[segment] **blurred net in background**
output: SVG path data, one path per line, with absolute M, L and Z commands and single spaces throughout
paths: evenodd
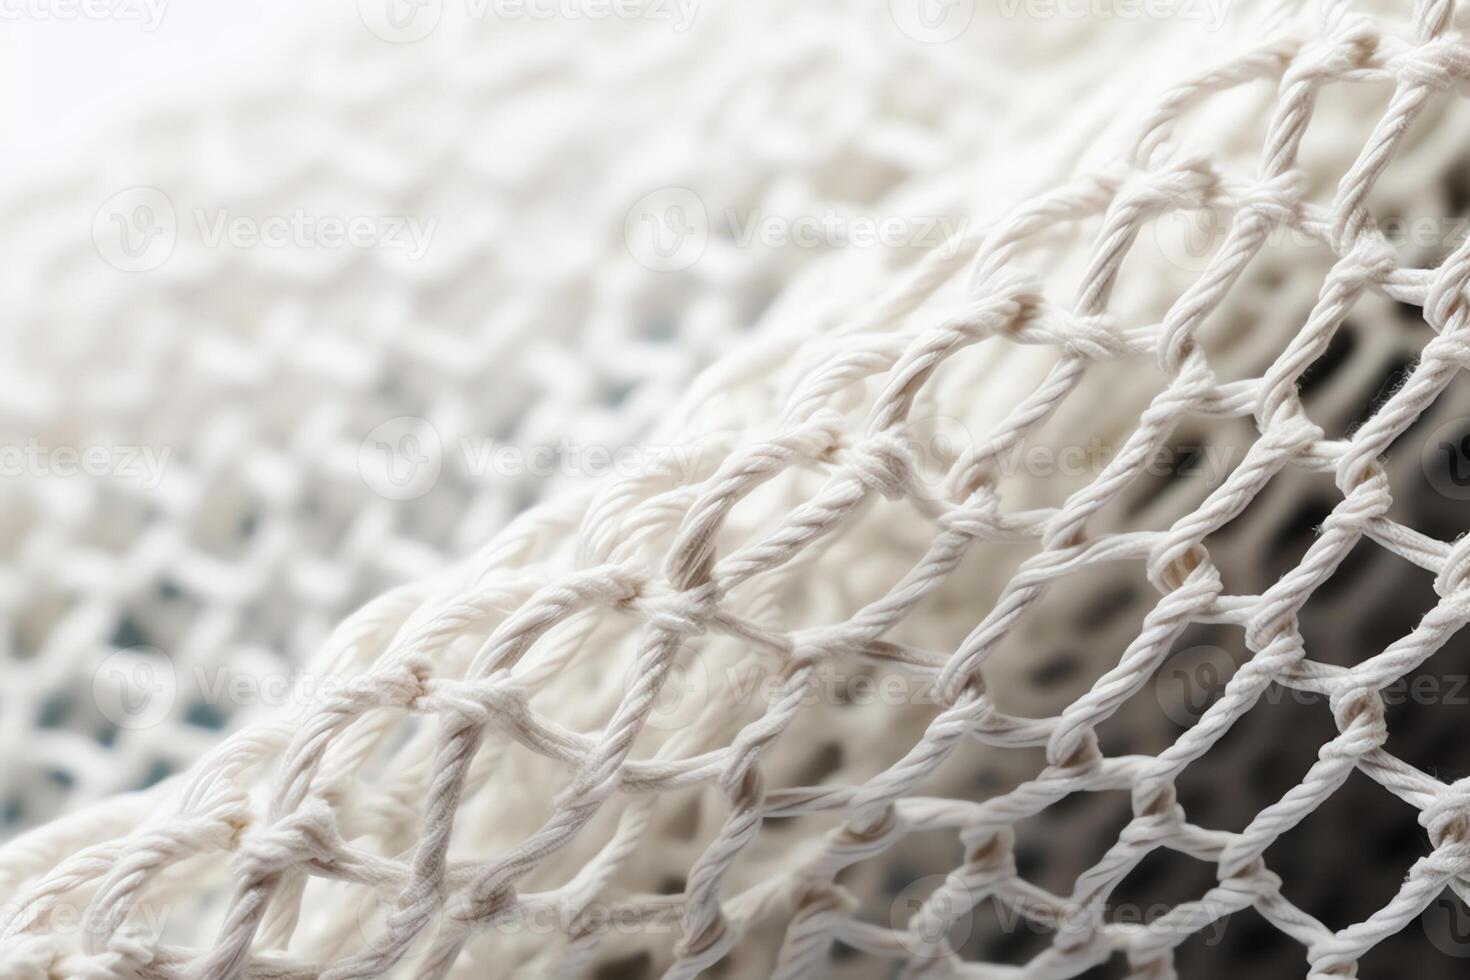
M 655 17 L 404 29 L 384 20 L 303 45 L 297 76 L 223 104 L 149 120 L 94 166 L 10 204 L 7 307 L 19 325 L 4 422 L 15 445 L 153 449 L 158 468 L 77 480 L 28 472 L 8 484 L 6 712 L 10 823 L 44 826 L 0 849 L 8 909 L 3 972 L 20 976 L 883 975 L 895 965 L 936 975 L 1220 974 L 1352 975 L 1358 964 L 1436 964 L 1470 953 L 1458 927 L 1466 852 L 1455 745 L 1462 563 L 1464 292 L 1464 39 L 1450 5 L 1242 9 L 1211 27 L 1184 17 L 1082 19 L 898 5 L 702 5 L 684 27 Z M 320 218 L 369 218 L 375 249 L 320 248 Z
M 641 198 L 652 215 L 667 187 L 690 189 L 716 213 L 780 205 L 800 214 L 869 208 L 903 172 L 904 137 L 927 129 L 908 114 L 933 93 L 895 82 L 902 58 L 917 60 L 915 45 L 878 23 L 843 45 L 820 42 L 814 27 L 835 8 L 794 17 L 756 8 L 729 21 L 745 33 L 774 18 L 803 30 L 765 57 L 786 64 L 779 103 L 769 83 L 741 83 L 748 46 L 718 47 L 716 11 L 681 34 L 663 20 L 548 23 L 496 19 L 444 25 L 416 44 L 389 43 L 360 23 L 298 43 L 291 74 L 197 106 L 184 101 L 111 136 L 94 156 L 11 196 L 6 206 L 5 311 L 9 343 L 5 382 L 6 738 L 28 750 L 4 771 L 3 803 L 11 827 L 33 826 L 64 808 L 147 783 L 192 761 L 240 707 L 225 696 L 179 706 L 162 725 L 120 727 L 93 706 L 91 675 L 114 650 L 166 658 L 187 696 L 203 678 L 276 676 L 305 661 L 342 617 L 385 588 L 432 573 L 486 541 L 558 476 L 575 479 L 614 469 L 611 461 L 562 461 L 566 448 L 630 448 L 698 370 L 726 347 L 823 248 L 736 247 L 725 233 L 678 273 L 655 271 L 657 252 L 631 253 L 625 229 Z M 911 103 L 890 107 L 854 100 L 846 118 L 827 117 L 834 84 L 886 49 L 891 93 Z M 324 236 L 365 219 L 368 247 L 334 247 Z M 684 76 L 702 97 L 668 86 Z M 752 141 L 750 119 L 767 119 Z

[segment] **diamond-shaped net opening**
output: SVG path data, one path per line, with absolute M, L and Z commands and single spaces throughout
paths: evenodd
M 773 299 L 762 335 L 715 363 L 647 438 L 630 470 L 533 505 L 464 561 L 381 594 L 332 630 L 288 709 L 220 736 L 188 770 L 146 792 L 52 822 L 0 850 L 0 871 L 15 890 L 3 951 L 20 975 L 195 977 L 870 975 L 899 963 L 912 975 L 1072 977 L 1100 967 L 1148 977 L 1291 962 L 1316 977 L 1339 977 L 1410 945 L 1463 956 L 1470 794 L 1443 742 L 1466 691 L 1461 627 L 1470 619 L 1470 544 L 1456 519 L 1470 494 L 1468 242 L 1454 227 L 1465 204 L 1463 155 L 1444 134 L 1462 126 L 1470 50 L 1451 3 L 1422 2 L 1378 20 L 1343 3 L 1265 20 L 1234 53 L 1167 88 L 1116 159 L 1083 166 L 1000 217 L 895 261 L 868 281 L 819 271 Z M 208 510 L 240 511 L 228 488 L 187 512 L 220 579 L 277 536 L 232 528 Z M 143 648 L 172 603 L 202 600 L 160 588 L 157 607 L 116 625 L 115 647 Z M 902 176 L 834 154 L 828 165 L 876 197 Z M 1371 887 L 1353 888 L 1365 848 L 1393 867 Z M 206 698 L 185 705 L 198 731 L 221 727 Z M 55 701 L 42 728 L 79 724 L 76 705 Z M 422 352 L 430 380 L 452 370 L 453 352 Z M 1388 227 L 1390 214 L 1431 236 L 1406 242 Z M 1418 714 L 1446 716 L 1400 741 Z M 250 478 L 275 487 L 268 458 Z M 163 669 L 139 652 L 128 670 Z

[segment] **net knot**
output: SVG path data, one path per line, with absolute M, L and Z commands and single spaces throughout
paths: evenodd
M 1346 4 L 1333 4 L 1324 23 L 1325 33 L 1318 41 L 1310 42 L 1301 49 L 1296 69 L 1287 73 L 1290 77 L 1284 81 L 1306 81 L 1319 82 L 1341 77 L 1364 67 L 1377 50 L 1383 33 L 1372 19 L 1350 10 Z
M 1441 336 L 1451 332 L 1458 333 L 1458 317 L 1464 312 L 1466 287 L 1470 280 L 1470 238 L 1467 238 L 1439 265 L 1425 297 L 1423 309 L 1425 317 L 1429 323 L 1441 331 Z
M 1434 580 L 1434 589 L 1441 598 L 1448 599 L 1463 591 L 1470 582 L 1470 534 L 1462 536 L 1454 542 L 1439 571 Z
M 485 678 L 464 680 L 442 679 L 433 680 L 428 683 L 429 694 L 423 699 L 424 707 L 431 712 L 440 713 L 465 725 L 481 727 L 498 718 L 517 720 L 526 718 L 529 714 L 528 695 L 524 685 L 514 680 L 509 670 L 502 669 Z
M 515 889 L 507 883 L 497 880 L 492 886 L 474 888 L 456 905 L 451 914 L 454 920 L 463 924 L 490 923 L 497 920 L 506 921 L 516 912 L 519 906 Z
M 330 865 L 337 854 L 340 840 L 331 808 L 323 800 L 312 798 L 305 801 L 292 813 L 268 827 L 257 828 L 244 834 L 234 858 L 235 873 L 242 881 L 251 885 L 261 883 L 293 867 L 309 861 Z
M 1201 153 L 1171 148 L 1155 155 L 1149 160 L 1147 169 L 1135 170 L 1124 182 L 1115 200 L 1115 207 L 1127 207 L 1146 212 L 1196 210 L 1206 203 L 1210 190 L 1217 186 L 1218 178 L 1208 157 Z
M 705 630 L 706 624 L 718 607 L 719 590 L 714 583 L 707 581 L 692 588 L 681 590 L 665 588 L 647 590 L 632 605 L 654 629 L 686 636 L 701 635 Z
M 857 444 L 839 454 L 839 461 L 849 467 L 853 476 L 869 491 L 877 493 L 890 500 L 902 500 L 906 494 L 914 468 L 912 445 L 897 431 L 890 429 L 869 436 Z
M 1177 792 L 1173 783 L 1155 781 L 1146 788 L 1144 782 L 1139 782 L 1134 788 L 1132 802 L 1134 812 L 1137 817 L 1151 817 L 1161 815 L 1172 815 L 1177 810 L 1181 818 L 1183 814 L 1177 803 Z
M 1058 727 L 1047 746 L 1047 759 L 1052 767 L 1064 771 L 1093 769 L 1102 763 L 1103 758 L 1095 729 L 1086 726 L 1085 722 L 1080 721 L 1069 727 Z
M 1236 203 L 1237 213 L 1249 213 L 1257 215 L 1272 227 L 1291 222 L 1297 215 L 1299 200 L 1306 188 L 1305 177 L 1299 169 L 1290 169 L 1250 185 L 1238 198 Z
M 986 824 L 969 828 L 961 832 L 961 839 L 965 846 L 964 865 L 967 872 L 971 877 L 983 874 L 1000 874 L 1007 877 L 1015 871 L 1014 845 L 1015 835 L 1012 827 Z
M 1372 236 L 1359 236 L 1333 270 L 1333 276 L 1349 289 L 1371 286 L 1386 279 L 1398 269 L 1398 258 L 1394 248 L 1384 239 Z
M 1194 540 L 1179 540 L 1164 538 L 1153 550 L 1149 557 L 1147 568 L 1148 577 L 1161 594 L 1166 595 L 1182 591 L 1187 585 L 1201 588 L 1213 598 L 1221 591 L 1222 585 L 1218 571 L 1210 560 L 1209 552 L 1202 543 Z
M 1374 520 L 1387 514 L 1393 502 L 1388 474 L 1372 448 L 1354 443 L 1338 462 L 1334 481 L 1346 497 L 1323 522 L 1324 529 L 1343 529 L 1361 532 Z
M 1432 41 L 1413 50 L 1405 57 L 1397 72 L 1401 84 L 1426 88 L 1436 92 L 1446 91 L 1454 85 L 1457 73 L 1463 74 L 1466 69 L 1465 58 L 1460 43 L 1453 39 L 1444 38 Z
M 1119 333 L 1114 318 L 1107 314 L 1085 315 L 1059 311 L 1064 327 L 1057 340 L 1061 350 L 1066 356 L 1089 360 L 1100 360 L 1120 358 L 1132 353 L 1127 338 Z
M 1349 682 L 1332 691 L 1329 702 L 1336 723 L 1341 733 L 1339 737 L 1323 746 L 1320 752 L 1322 758 L 1341 758 L 1354 759 L 1381 746 L 1388 739 L 1384 700 L 1377 689 L 1365 683 L 1353 683 L 1350 675 Z
M 1249 903 L 1258 906 L 1278 898 L 1282 881 L 1280 877 L 1266 867 L 1264 859 L 1257 856 L 1232 866 L 1219 880 L 1219 888 L 1248 899 Z M 1226 870 L 1222 862 L 1221 871 Z
M 849 854 L 856 853 L 866 856 L 883 852 L 905 832 L 905 825 L 893 803 L 886 803 L 875 809 L 859 810 L 840 831 L 840 838 Z
M 1466 777 L 1442 789 L 1431 804 L 1420 813 L 1418 821 L 1427 831 L 1434 847 L 1438 849 L 1449 844 L 1470 844 L 1470 777 Z

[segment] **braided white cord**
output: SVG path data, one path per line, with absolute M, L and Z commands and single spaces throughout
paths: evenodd
M 821 976 L 833 941 L 943 976 L 1002 976 L 950 946 L 944 927 L 988 898 L 1056 928 L 1053 946 L 1026 966 L 1027 976 L 1073 976 L 1121 951 L 1139 976 L 1172 976 L 1173 948 L 1217 919 L 1249 907 L 1303 944 L 1314 977 L 1353 975 L 1356 961 L 1470 871 L 1464 783 L 1446 784 L 1387 754 L 1382 689 L 1419 667 L 1470 617 L 1470 544 L 1433 541 L 1394 521 L 1382 453 L 1439 398 L 1470 355 L 1464 340 L 1470 243 L 1431 269 L 1406 267 L 1368 220 L 1367 201 L 1430 95 L 1467 80 L 1470 52 L 1443 3 L 1416 4 L 1412 40 L 1334 2 L 1166 95 L 1128 153 L 900 272 L 852 329 L 815 341 L 781 370 L 772 366 L 795 342 L 752 347 L 714 369 L 657 437 L 698 448 L 687 471 L 643 473 L 535 506 L 462 565 L 372 601 L 337 628 L 319 658 L 350 678 L 293 719 L 231 735 L 176 784 L 150 796 L 151 818 L 86 816 L 0 850 L 0 866 L 29 881 L 7 929 L 7 968 L 119 977 L 376 977 L 396 968 L 433 978 L 509 956 L 569 976 L 596 962 L 608 933 L 582 919 L 599 905 L 647 926 L 671 912 L 679 925 L 667 976 L 695 976 L 773 922 L 780 932 L 774 975 Z M 1284 898 L 1262 854 L 1359 770 L 1419 809 L 1432 846 L 1385 908 L 1366 921 L 1334 932 Z M 997 650 L 1068 577 L 1113 563 L 1141 563 L 1160 596 L 1125 650 L 1111 651 L 1090 690 L 1055 717 L 1002 713 L 989 688 Z M 1175 799 L 1175 778 L 1230 731 L 1272 682 L 1328 694 L 1339 731 L 1298 785 L 1237 834 L 1191 824 Z M 779 749 L 796 741 L 822 667 L 856 659 L 932 682 L 940 701 L 882 761 L 853 782 L 784 785 L 770 777 Z M 1436 334 L 1403 384 L 1349 439 L 1329 440 L 1304 407 L 1296 386 L 1355 306 L 1372 290 L 1420 306 Z M 1350 669 L 1308 660 L 1296 616 L 1364 537 L 1434 572 L 1439 601 L 1411 634 Z M 1003 462 L 1079 399 L 1101 367 L 1152 360 L 1160 375 L 1107 464 L 1056 506 L 1014 508 Z M 1333 262 L 1307 319 L 1280 338 L 1265 369 L 1243 380 L 1221 380 L 1207 325 L 1280 227 L 1299 230 L 1332 249 Z M 1160 755 L 1103 756 L 1097 730 L 1147 684 L 1188 624 L 1238 626 L 1252 655 L 1196 724 Z M 1291 468 L 1330 474 L 1342 498 L 1299 563 L 1260 595 L 1231 595 L 1210 539 Z M 1186 418 L 1250 419 L 1259 434 L 1199 505 L 1164 528 L 1097 533 L 1097 526 Z M 1115 844 L 1061 897 L 1022 880 L 1015 868 L 1013 826 L 1070 794 L 1129 790 L 1134 815 Z M 1231 212 L 1226 238 L 1153 326 L 1126 327 L 1114 301 L 1141 233 L 1162 214 L 1210 206 Z M 838 873 L 881 857 L 911 833 L 949 830 L 966 846 L 965 858 L 904 922 L 889 927 L 862 918 Z M 1310 203 L 1300 153 L 1322 86 L 1342 81 L 1393 83 L 1388 109 L 1341 177 L 1331 209 Z M 1010 401 L 948 466 L 936 494 L 914 446 L 919 413 L 961 405 L 983 373 L 964 353 L 1006 345 L 1049 355 L 1018 370 Z M 1189 106 L 1258 78 L 1278 85 L 1254 180 L 1176 147 L 1170 132 Z M 217 931 L 185 946 L 140 941 L 119 926 L 169 870 L 195 858 L 219 882 L 228 857 L 227 903 Z M 1218 885 L 1146 925 L 1109 924 L 1099 912 L 1127 873 L 1160 847 L 1218 865 Z M 708 790 L 717 804 L 677 897 L 624 887 L 639 854 L 668 844 L 658 799 Z M 930 796 L 932 778 L 968 744 L 1044 748 L 1046 764 L 1012 789 L 979 802 Z M 1026 546 L 990 602 L 968 607 L 965 633 L 939 652 L 922 641 L 924 610 L 945 598 L 969 555 L 1007 542 Z M 1054 301 L 1050 276 L 1024 272 L 1031 250 L 1047 255 L 1047 235 L 1072 224 L 1093 233 L 1070 304 Z M 661 692 L 681 668 L 705 669 L 705 697 L 670 734 L 648 728 Z M 565 943 L 527 954 L 496 926 L 553 907 L 566 913 Z M 68 894 L 89 900 L 86 950 L 32 928 Z M 360 929 L 316 902 L 372 889 L 392 897 L 380 921 Z M 821 828 L 742 875 L 775 817 Z M 713 670 L 734 660 L 775 677 L 774 694 L 752 705 Z M 71 843 L 115 836 L 61 859 L 46 834 Z M 884 545 L 881 524 L 904 507 L 899 544 Z M 844 562 L 885 562 L 872 581 Z

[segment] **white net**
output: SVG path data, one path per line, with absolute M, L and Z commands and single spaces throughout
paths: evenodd
M 62 770 L 61 816 L 0 849 L 0 884 L 13 892 L 0 959 L 4 976 L 195 977 L 878 975 L 893 962 L 922 976 L 1075 976 L 1115 960 L 1136 976 L 1173 976 L 1177 949 L 1250 914 L 1297 943 L 1295 973 L 1348 977 L 1470 871 L 1466 789 L 1391 750 L 1388 692 L 1421 673 L 1469 617 L 1466 545 L 1438 519 L 1415 526 L 1402 500 L 1460 503 L 1456 374 L 1464 361 L 1470 248 L 1457 228 L 1468 46 L 1447 2 L 1371 13 L 1334 3 L 1239 17 L 1191 47 L 1158 25 L 1138 32 L 1150 57 L 1094 83 L 1118 55 L 1070 43 L 1113 39 L 1106 27 L 1029 39 L 1071 68 L 1015 110 L 996 74 L 971 70 L 965 46 L 922 48 L 864 12 L 859 39 L 832 43 L 834 9 L 713 11 L 690 30 L 618 58 L 634 29 L 550 44 L 508 67 L 434 53 L 409 60 L 424 82 L 391 99 L 405 145 L 455 143 L 442 102 L 478 128 L 500 118 L 521 157 L 423 174 L 331 213 L 488 212 L 414 271 L 261 259 L 238 269 L 180 240 L 161 272 L 59 308 L 77 358 L 48 367 L 83 396 L 63 410 L 39 394 L 16 430 L 87 443 L 131 407 L 190 453 L 169 479 L 106 504 L 24 485 L 43 517 L 11 533 L 34 649 L 16 655 L 12 741 L 38 746 L 7 778 L 40 783 Z M 1360 781 L 1414 809 L 1425 842 L 1368 910 L 1331 923 L 1292 899 L 1274 849 Z M 116 646 L 132 676 L 223 664 L 257 678 L 312 657 L 299 704 L 202 723 L 177 696 L 145 724 L 113 724 L 101 745 L 48 708 Z M 447 470 L 426 492 L 398 467 L 425 447 L 488 431 L 515 445 L 639 446 L 629 471 L 563 486 L 498 528 L 533 492 Z M 710 214 L 822 216 L 834 200 L 904 218 L 908 238 L 886 250 L 750 249 Z M 1191 772 L 1231 796 L 1221 746 L 1247 728 L 1309 751 L 1259 803 L 1207 801 Z M 618 160 L 593 218 L 554 207 L 599 153 Z M 1124 799 L 1122 818 L 1085 811 L 1086 835 L 1032 830 L 1084 797 Z M 1167 852 L 1208 872 L 1198 888 L 1148 888 L 1139 871 Z M 1324 725 L 1266 729 L 1278 690 L 1314 697 Z M 332 62 L 302 71 L 342 96 L 343 137 L 378 98 L 342 84 Z M 1348 647 L 1342 635 L 1385 598 L 1409 623 Z M 293 166 L 343 166 L 349 186 L 375 187 L 370 147 Z M 518 115 L 551 113 L 566 126 L 539 148 L 516 141 Z M 170 208 L 224 195 L 154 176 L 121 183 L 162 189 Z M 81 803 L 146 779 L 161 755 L 183 773 L 90 810 Z M 1025 856 L 1074 850 L 1078 869 L 1038 884 Z M 1431 598 L 1381 574 L 1369 551 L 1424 570 Z M 688 144 L 618 145 L 659 113 Z M 1161 684 L 1181 668 L 1220 683 L 1170 700 Z M 676 93 L 660 69 L 709 50 Z M 102 330 L 134 317 L 126 353 L 112 355 Z M 756 334 L 685 383 L 754 319 Z M 994 198 L 1044 188 L 993 221 Z M 1153 70 L 1168 72 L 1145 98 L 1127 91 Z M 1294 865 L 1327 882 L 1331 854 Z M 476 79 L 434 89 L 445 64 Z M 1045 940 L 1020 951 L 995 938 L 1025 933 Z M 662 278 L 611 250 L 683 273 Z M 160 657 L 136 650 L 167 629 Z

